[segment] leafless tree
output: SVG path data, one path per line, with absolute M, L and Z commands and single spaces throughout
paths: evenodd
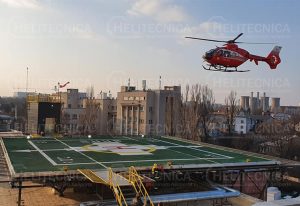
M 196 84 L 191 86 L 187 85 L 185 92 L 182 96 L 182 100 L 180 112 L 181 116 L 181 131 L 180 135 L 184 138 L 196 140 L 207 141 L 208 136 L 208 125 L 210 122 L 210 116 L 213 111 L 215 101 L 214 100 L 213 92 L 207 85 L 203 86 L 199 84 Z
M 96 100 L 94 97 L 94 89 L 91 85 L 91 87 L 87 89 L 87 99 L 85 99 L 85 108 L 83 114 L 80 115 L 80 122 L 82 126 L 82 133 L 85 134 L 96 134 L 97 128 L 97 122 L 99 117 L 100 105 Z
M 61 127 L 63 133 L 69 133 L 69 129 L 67 125 L 71 124 L 70 123 L 70 115 L 68 113 L 64 112 L 62 112 L 61 121 L 62 125 L 62 129 Z
M 231 91 L 229 95 L 225 98 L 225 102 L 226 108 L 225 112 L 227 120 L 227 128 L 229 135 L 231 135 L 233 130 L 234 123 L 234 119 L 238 111 L 237 97 L 237 93 L 235 91 Z

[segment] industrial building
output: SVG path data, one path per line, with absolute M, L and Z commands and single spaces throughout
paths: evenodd
M 153 90 L 146 88 L 146 81 L 143 81 L 143 86 L 142 90 L 138 90 L 133 86 L 122 86 L 120 92 L 118 92 L 117 101 L 117 122 L 119 134 L 130 135 L 146 135 L 151 134 L 160 135 L 164 134 L 173 135 L 176 133 L 176 127 L 179 120 L 178 115 L 179 115 L 176 108 L 178 108 L 181 96 L 181 86 L 165 86 L 163 89 Z
M 244 111 L 248 111 L 252 114 L 262 113 L 271 112 L 278 112 L 280 107 L 280 98 L 274 97 L 271 98 L 271 106 L 270 103 L 270 97 L 266 96 L 266 94 L 264 91 L 263 96 L 260 97 L 260 93 L 258 91 L 255 97 L 253 92 L 251 92 L 250 96 L 241 96 L 240 101 L 240 106 Z

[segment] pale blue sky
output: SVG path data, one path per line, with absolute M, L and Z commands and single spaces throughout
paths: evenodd
M 0 0 L 0 63 L 1 71 L 0 80 L 1 84 L 0 91 L 0 96 L 8 96 L 25 87 L 26 83 L 26 67 L 29 66 L 29 87 L 39 92 L 49 92 L 58 82 L 71 81 L 70 87 L 79 88 L 84 91 L 89 85 L 94 85 L 96 92 L 111 90 L 115 96 L 121 84 L 125 84 L 130 77 L 132 84 L 137 84 L 141 88 L 141 79 L 147 79 L 149 88 L 154 89 L 158 87 L 159 76 L 162 76 L 163 85 L 194 83 L 208 84 L 214 90 L 217 102 L 223 102 L 225 95 L 235 89 L 239 95 L 246 95 L 253 91 L 267 92 L 268 96 L 278 96 L 282 98 L 282 105 L 298 105 L 300 101 L 300 87 L 298 63 L 298 48 L 300 41 L 299 10 L 300 2 L 296 0 L 268 1 L 260 0 L 246 1 L 154 0 L 17 0 Z M 204 52 L 220 44 L 190 40 L 182 38 L 187 35 L 225 40 L 232 38 L 241 32 L 245 33 L 240 40 L 254 42 L 275 42 L 284 48 L 280 54 L 282 61 L 277 70 L 270 70 L 265 63 L 260 63 L 258 67 L 253 63 L 247 62 L 239 69 L 251 69 L 249 73 L 222 73 L 203 71 L 202 66 L 202 56 Z M 274 45 L 239 45 L 252 53 L 265 56 L 272 50 Z

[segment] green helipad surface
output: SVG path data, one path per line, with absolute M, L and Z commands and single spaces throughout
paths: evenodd
M 180 140 L 163 137 L 149 138 L 118 136 L 120 137 L 108 137 L 78 138 L 34 138 L 30 139 L 22 138 L 3 138 L 3 142 L 9 158 L 11 165 L 15 173 L 62 171 L 67 166 L 69 170 L 82 169 L 104 169 L 108 167 L 121 168 L 132 166 L 141 167 L 152 167 L 154 163 L 165 165 L 171 160 L 173 166 L 180 166 L 195 165 L 199 166 L 218 165 L 248 165 L 271 162 L 270 160 L 255 156 L 234 152 L 229 150 L 218 149 L 212 146 L 204 146 L 200 144 L 195 144 Z

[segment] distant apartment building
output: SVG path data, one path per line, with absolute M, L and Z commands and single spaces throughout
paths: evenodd
M 60 94 L 61 101 L 63 105 L 62 110 L 62 121 L 65 134 L 75 134 L 73 135 L 89 133 L 92 134 L 105 135 L 114 133 L 116 118 L 116 100 L 111 97 L 106 95 L 101 95 L 98 100 L 93 97 L 87 97 L 86 93 L 82 93 L 77 90 L 79 89 L 68 89 L 67 91 Z
M 271 118 L 270 116 L 258 115 L 252 115 L 247 112 L 241 110 L 236 116 L 234 120 L 235 128 L 234 128 L 236 133 L 241 134 L 246 134 L 250 132 L 255 132 L 255 129 L 257 125 Z
M 254 128 L 255 124 L 255 121 L 252 117 L 251 119 L 251 115 L 247 114 L 244 112 L 240 112 L 235 118 L 235 132 L 239 134 L 246 134 Z
M 219 136 L 225 133 L 228 133 L 228 121 L 226 113 L 223 111 L 219 111 L 211 114 L 209 123 L 208 128 L 208 130 L 209 136 L 214 137 Z
M 62 104 L 62 131 L 66 134 L 79 134 L 80 132 L 81 127 L 80 116 L 84 113 L 83 102 L 86 97 L 86 93 L 82 93 L 77 89 L 67 89 L 67 91 L 65 92 L 61 92 L 53 94 L 52 95 L 57 97 L 57 98 Z
M 27 96 L 28 95 L 33 96 L 34 95 L 38 95 L 34 92 L 29 92 L 21 91 L 17 91 L 19 92 L 14 92 L 14 95 L 13 96 L 17 98 L 26 98 Z
M 300 115 L 300 106 L 280 106 L 280 111 L 283 113 L 291 115 Z
M 47 94 L 29 95 L 27 99 L 28 121 L 28 133 L 35 134 L 42 134 L 63 133 L 67 135 L 71 135 L 94 134 L 101 135 L 114 134 L 116 123 L 117 114 L 116 103 L 116 99 L 105 96 L 105 98 L 99 99 L 91 98 L 87 98 L 86 94 L 78 91 L 78 89 L 66 89 L 68 91 L 51 94 Z
M 143 90 L 138 90 L 133 86 L 122 86 L 120 91 L 117 96 L 117 126 L 118 134 L 125 135 L 175 135 L 179 120 L 178 115 L 179 115 L 178 111 L 181 95 L 181 86 L 166 86 L 162 89 L 154 90 L 146 89 L 146 82 L 143 80 Z
M 87 126 L 88 125 L 88 121 L 92 122 L 92 126 L 96 133 L 96 134 L 105 135 L 114 135 L 116 130 L 117 110 L 117 100 L 111 97 L 105 96 L 103 96 L 98 99 L 92 98 L 88 98 L 83 101 L 83 107 L 85 112 L 84 113 L 81 117 L 84 125 L 85 121 Z M 89 118 L 91 117 L 94 116 L 94 118 L 90 119 Z

